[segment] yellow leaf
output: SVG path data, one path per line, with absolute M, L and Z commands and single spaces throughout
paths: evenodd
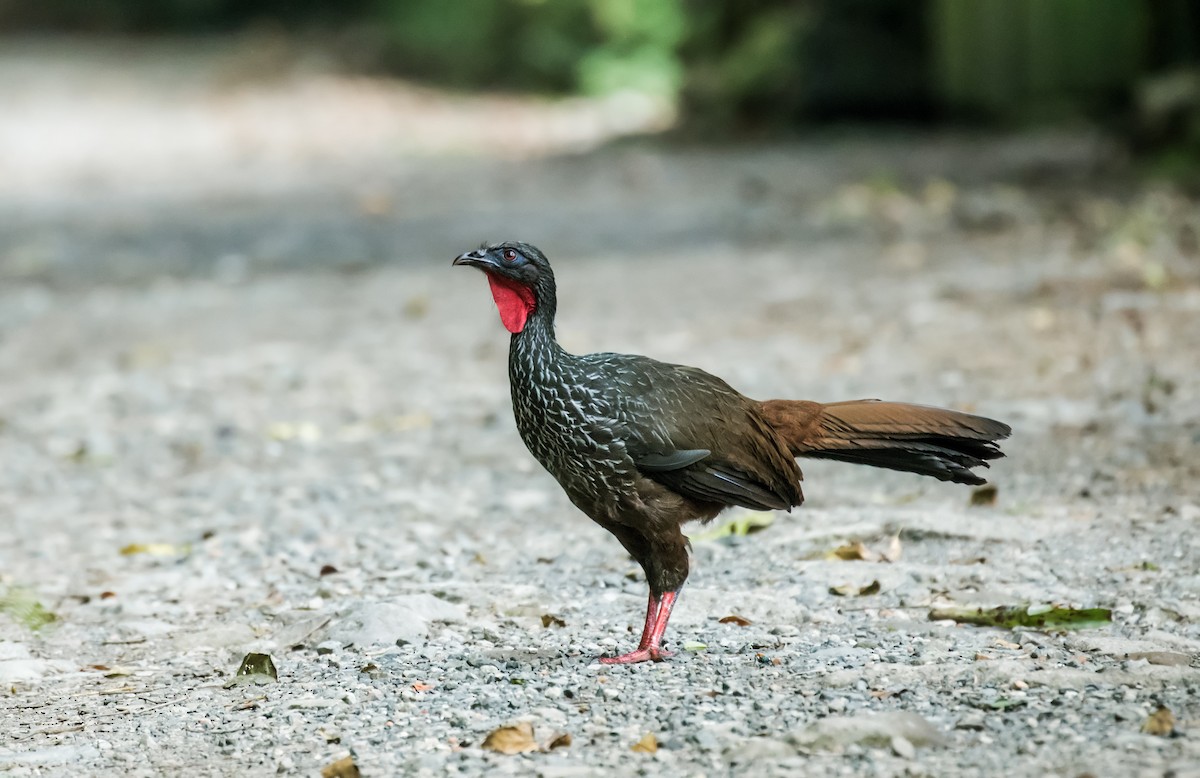
M 191 550 L 191 544 L 150 543 L 132 543 L 121 548 L 119 552 L 122 555 L 128 555 L 145 554 L 155 556 L 187 555 Z
M 856 541 L 839 547 L 826 554 L 826 559 L 832 560 L 853 561 L 876 561 L 880 557 L 868 548 L 860 541 Z
M 768 512 L 757 512 L 746 514 L 713 529 L 688 537 L 692 543 L 700 543 L 712 541 L 728 536 L 745 536 L 765 529 L 773 523 L 774 515 Z
M 539 747 L 534 739 L 532 725 L 527 722 L 522 722 L 512 726 L 501 727 L 493 731 L 487 736 L 482 745 L 483 748 L 504 754 L 517 754 L 538 751 Z
M 329 764 L 322 768 L 321 773 L 322 778 L 358 778 L 361 774 L 352 756 L 347 756 Z
M 1175 729 L 1175 718 L 1172 712 L 1164 706 L 1160 706 L 1157 710 L 1148 717 L 1141 727 L 1142 733 L 1163 737 L 1171 736 Z
M 658 749 L 658 743 L 654 733 L 648 733 L 631 747 L 631 751 L 639 753 L 656 753 Z

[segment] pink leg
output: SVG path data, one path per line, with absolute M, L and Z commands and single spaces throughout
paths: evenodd
M 659 609 L 660 600 L 651 593 L 648 596 L 648 601 L 643 632 L 640 638 L 638 646 L 639 649 L 644 649 L 648 647 L 650 643 L 652 634 L 655 626 Z
M 628 664 L 646 661 L 660 661 L 670 656 L 670 652 L 662 650 L 661 641 L 679 592 L 667 592 L 657 597 L 650 595 L 644 631 L 637 650 L 629 653 L 613 657 L 600 657 L 599 662 L 606 664 Z

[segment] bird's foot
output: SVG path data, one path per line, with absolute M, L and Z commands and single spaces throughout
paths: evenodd
M 640 648 L 632 652 L 617 656 L 607 657 L 600 657 L 599 662 L 603 664 L 630 664 L 651 661 L 662 661 L 674 654 L 657 647 Z

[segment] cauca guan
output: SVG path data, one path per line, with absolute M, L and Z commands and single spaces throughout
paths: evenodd
M 995 420 L 946 409 L 874 400 L 828 403 L 788 400 L 755 401 L 737 392 L 723 380 L 697 368 L 666 363 L 642 356 L 605 353 L 577 355 L 566 352 L 555 340 L 556 284 L 548 259 L 539 249 L 524 242 L 503 242 L 459 255 L 453 263 L 484 270 L 504 326 L 510 331 L 509 374 L 516 423 L 524 443 L 580 510 L 615 536 L 644 570 L 650 591 L 642 636 L 635 651 L 599 660 L 606 663 L 632 663 L 668 657 L 662 646 L 664 631 L 689 570 L 688 543 L 680 528 L 689 521 L 709 521 L 730 505 L 760 510 L 787 510 L 804 502 L 797 457 L 822 458 L 916 473 L 962 484 L 985 483 L 971 470 L 1003 455 L 996 442 L 1009 436 L 1011 428 Z

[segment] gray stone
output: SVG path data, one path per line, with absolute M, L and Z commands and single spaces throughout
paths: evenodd
M 746 765 L 764 761 L 776 761 L 796 756 L 798 752 L 797 745 L 786 740 L 769 737 L 755 737 L 745 739 L 726 747 L 723 752 L 724 759 L 732 764 Z
M 847 717 L 827 717 L 791 735 L 792 742 L 803 748 L 811 750 L 835 750 L 855 743 L 877 747 L 890 747 L 893 738 L 902 737 L 915 746 L 934 746 L 944 744 L 945 739 L 941 732 L 920 715 L 905 710 L 875 714 L 864 714 Z
M 912 742 L 903 736 L 898 735 L 891 738 L 890 745 L 893 752 L 898 756 L 904 759 L 911 760 L 915 758 L 916 754 L 916 749 Z
M 428 626 L 431 621 L 461 621 L 466 614 L 462 607 L 427 594 L 399 596 L 387 601 L 358 603 L 333 619 L 324 632 L 325 638 L 338 641 L 344 646 L 354 645 L 363 648 L 385 645 L 422 644 L 428 635 Z

